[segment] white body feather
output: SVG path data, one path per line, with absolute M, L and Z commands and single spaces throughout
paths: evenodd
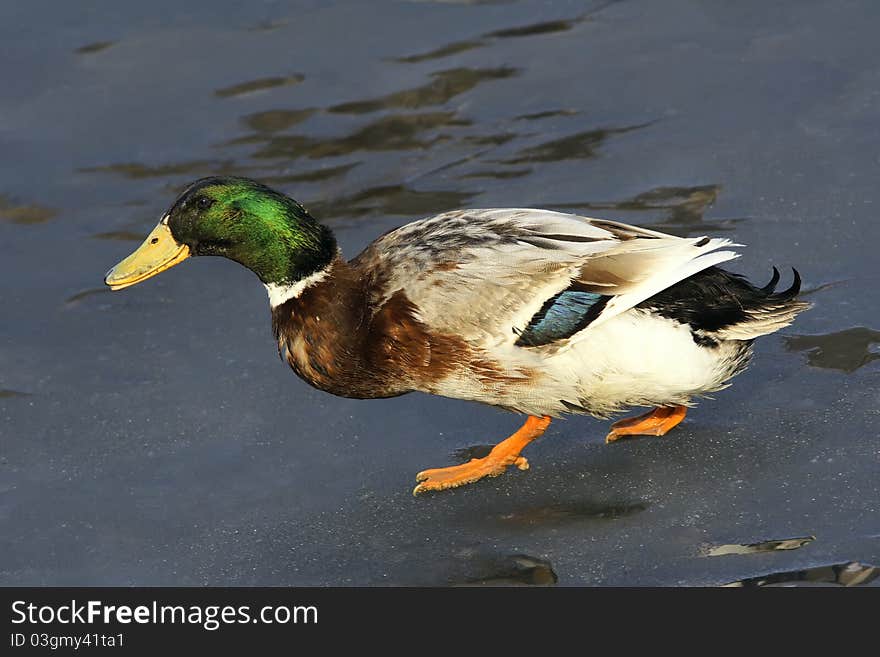
M 498 383 L 474 378 L 465 371 L 451 375 L 427 391 L 434 394 L 489 403 L 533 415 L 558 415 L 568 412 L 586 412 L 601 418 L 628 407 L 673 404 L 689 405 L 693 397 L 722 389 L 730 378 L 744 367 L 750 354 L 748 346 L 741 342 L 723 342 L 711 351 L 694 343 L 690 330 L 685 326 L 642 310 L 632 309 L 616 316 L 596 328 L 583 332 L 589 335 L 561 349 L 549 346 L 525 349 L 510 344 L 489 346 L 488 351 L 500 361 L 508 364 L 510 377 Z

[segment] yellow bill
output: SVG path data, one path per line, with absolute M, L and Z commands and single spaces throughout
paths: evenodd
M 190 256 L 190 250 L 187 245 L 179 243 L 173 236 L 167 224 L 163 220 L 156 227 L 137 250 L 120 262 L 108 272 L 105 278 L 105 283 L 113 290 L 119 290 L 136 284 L 160 273 L 183 261 Z

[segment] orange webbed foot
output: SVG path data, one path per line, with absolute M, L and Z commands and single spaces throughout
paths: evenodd
M 606 443 L 611 443 L 625 436 L 643 435 L 660 436 L 664 435 L 670 430 L 676 426 L 685 418 L 687 410 L 686 406 L 677 405 L 673 406 L 659 407 L 637 417 L 623 419 L 613 424 L 611 430 L 606 437 Z
M 415 477 L 419 483 L 413 490 L 414 495 L 430 491 L 436 491 L 455 487 L 474 482 L 485 477 L 499 476 L 510 466 L 515 466 L 521 470 L 529 469 L 528 460 L 519 454 L 525 446 L 545 432 L 551 421 L 550 417 L 540 417 L 529 416 L 524 425 L 516 432 L 493 448 L 488 456 L 478 459 L 473 459 L 461 465 L 424 470 Z

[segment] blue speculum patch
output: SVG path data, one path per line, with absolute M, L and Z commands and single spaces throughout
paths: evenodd
M 601 309 L 608 297 L 595 293 L 581 291 L 565 290 L 548 300 L 530 321 L 515 343 L 519 346 L 539 346 L 569 337 L 581 330 L 597 315 L 596 311 Z

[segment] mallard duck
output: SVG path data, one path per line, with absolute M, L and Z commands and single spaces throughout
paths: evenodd
M 539 209 L 480 209 L 451 211 L 404 225 L 379 237 L 352 261 L 344 259 L 331 232 L 296 201 L 251 179 L 211 176 L 187 186 L 139 248 L 108 272 L 104 281 L 114 291 L 137 284 L 193 256 L 224 256 L 252 270 L 266 287 L 279 354 L 302 379 L 319 389 L 346 398 L 388 398 L 416 391 L 485 403 L 528 416 L 520 429 L 494 447 L 488 455 L 463 464 L 420 472 L 414 493 L 445 489 L 501 474 L 508 467 L 529 468 L 521 450 L 545 432 L 553 419 L 566 414 L 588 414 L 602 419 L 629 407 L 651 407 L 646 414 L 613 423 L 606 442 L 637 435 L 661 436 L 680 423 L 696 398 L 721 389 L 748 364 L 753 339 L 787 326 L 808 304 L 796 299 L 801 284 L 797 270 L 787 291 L 774 292 L 779 275 L 775 267 L 771 282 L 761 289 L 717 266 L 738 257 L 728 239 L 704 237 L 682 238 L 622 223 Z

